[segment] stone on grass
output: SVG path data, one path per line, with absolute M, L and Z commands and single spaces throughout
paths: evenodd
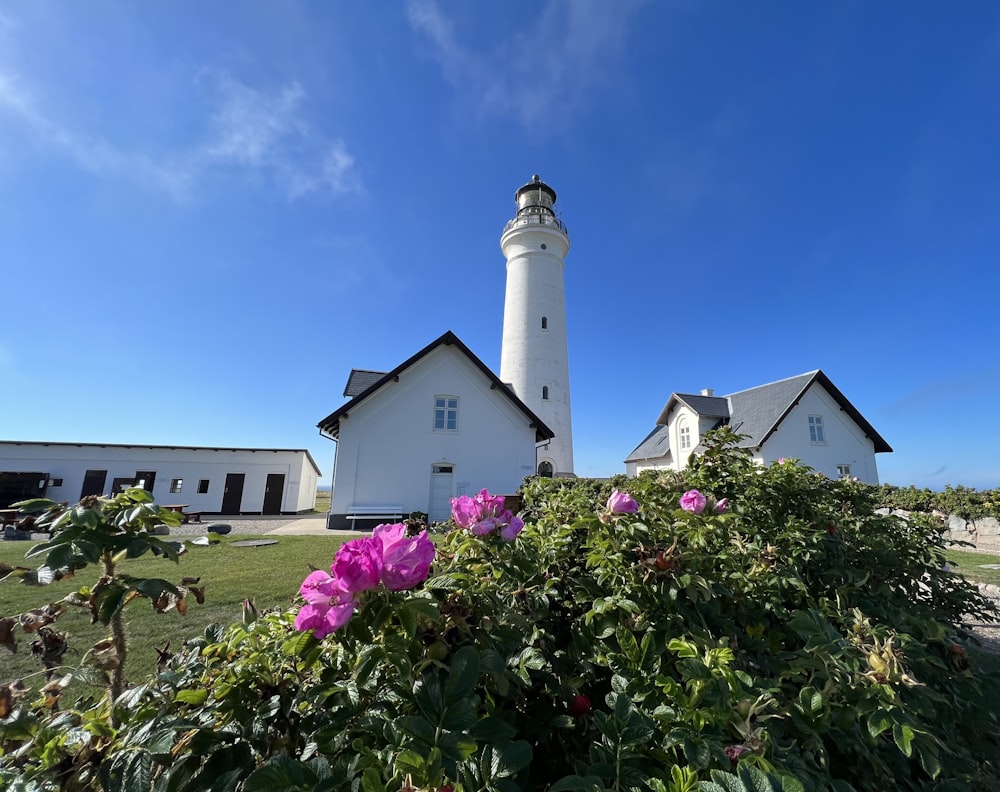
M 170 534 L 170 530 L 168 525 L 163 524 L 157 524 L 151 529 L 150 533 L 155 536 L 166 536 Z
M 206 532 L 222 535 L 229 534 L 232 530 L 232 526 L 228 524 L 214 523 L 206 527 Z

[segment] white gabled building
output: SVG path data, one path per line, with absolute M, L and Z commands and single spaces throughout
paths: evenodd
M 329 528 L 368 528 L 378 523 L 396 521 L 414 512 L 424 512 L 433 523 L 450 517 L 450 498 L 487 488 L 493 493 L 514 494 L 525 477 L 535 473 L 540 446 L 553 437 L 552 431 L 449 330 L 389 373 L 353 370 L 344 393 L 350 400 L 318 423 L 321 434 L 336 441 L 336 448 Z
M 683 470 L 691 454 L 698 453 L 701 439 L 706 431 L 726 425 L 745 437 L 741 445 L 750 449 L 756 462 L 767 464 L 782 457 L 793 458 L 831 478 L 854 477 L 866 483 L 879 483 L 875 454 L 893 450 L 820 369 L 791 378 L 716 398 L 710 389 L 697 394 L 672 394 L 657 420 L 656 426 L 625 460 L 627 474 L 632 475 L 647 469 Z
M 313 511 L 321 472 L 307 450 L 76 443 L 58 442 L 0 441 L 0 508 L 32 496 L 74 503 L 86 495 L 107 495 L 138 485 L 150 491 L 158 505 L 185 505 L 186 511 L 213 514 L 292 514 Z

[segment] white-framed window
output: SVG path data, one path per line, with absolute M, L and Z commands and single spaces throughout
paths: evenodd
M 837 466 L 838 476 L 841 478 L 851 478 L 851 466 L 848 464 L 838 464 Z
M 680 448 L 683 450 L 691 448 L 691 434 L 690 427 L 684 423 L 679 429 Z
M 169 492 L 173 494 L 181 493 L 183 484 L 183 478 L 173 478 L 170 483 Z
M 810 443 L 826 443 L 825 438 L 822 415 L 809 415 L 808 420 L 810 439 Z
M 434 408 L 433 427 L 434 431 L 439 431 L 452 432 L 457 431 L 457 422 L 459 397 L 450 395 L 435 395 Z

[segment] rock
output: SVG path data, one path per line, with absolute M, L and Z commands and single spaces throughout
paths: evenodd
M 964 519 L 955 515 L 950 515 L 947 524 L 948 530 L 955 534 L 960 535 L 964 532 L 969 532 L 970 530 L 968 525 Z
M 168 525 L 162 524 L 157 524 L 151 529 L 150 533 L 155 536 L 165 536 L 170 535 L 170 530 Z
M 223 535 L 229 534 L 232 530 L 232 526 L 228 524 L 215 523 L 207 526 L 205 531 L 212 533 Z
M 1000 521 L 992 517 L 979 517 L 972 520 L 976 533 L 981 537 L 1000 537 Z

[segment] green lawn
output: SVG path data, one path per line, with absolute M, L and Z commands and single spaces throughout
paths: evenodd
M 186 638 L 197 635 L 213 622 L 228 624 L 241 619 L 243 599 L 252 598 L 258 609 L 285 608 L 291 604 L 311 566 L 327 569 L 337 548 L 347 537 L 333 536 L 280 536 L 276 545 L 253 548 L 232 547 L 232 542 L 249 537 L 227 537 L 211 547 L 191 547 L 176 563 L 152 555 L 122 563 L 121 572 L 140 577 L 161 577 L 178 584 L 182 577 L 198 577 L 205 588 L 206 603 L 199 606 L 191 595 L 186 617 L 174 611 L 156 614 L 147 600 L 136 600 L 124 609 L 130 643 L 126 675 L 136 681 L 155 670 L 156 649 L 169 641 L 172 648 L 178 648 Z M 94 585 L 99 573 L 97 566 L 80 570 L 74 579 L 57 582 L 45 587 L 26 586 L 12 576 L 0 582 L 0 616 L 13 616 L 58 600 L 81 587 Z M 54 625 L 68 636 L 69 650 L 64 658 L 65 665 L 76 666 L 86 649 L 108 635 L 108 627 L 91 624 L 89 610 L 72 606 Z M 18 648 L 14 655 L 0 647 L 0 684 L 41 670 L 41 663 L 30 654 L 32 636 L 15 629 Z M 33 542 L 0 542 L 0 561 L 11 566 L 38 567 L 40 558 L 23 559 Z
M 947 556 L 950 564 L 954 570 L 960 573 L 970 580 L 981 583 L 989 583 L 1000 587 L 1000 569 L 987 569 L 982 567 L 986 565 L 1000 565 L 1000 555 L 952 549 L 948 551 Z

